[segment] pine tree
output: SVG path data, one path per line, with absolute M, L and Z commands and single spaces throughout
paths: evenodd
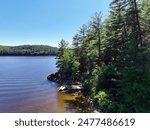
M 63 57 L 64 53 L 68 50 L 68 47 L 69 43 L 64 40 L 61 40 L 59 44 L 58 45 L 59 47 L 56 59 L 57 59 L 57 63 L 56 64 L 58 69 L 59 67 L 59 72 L 61 75 L 65 75 L 64 74 L 63 68 L 64 70 L 63 65 L 64 67 L 63 62 Z
M 148 0 L 140 0 L 140 4 L 139 2 L 140 8 L 139 6 L 140 10 L 140 19 L 141 25 L 143 36 L 143 42 L 144 46 L 150 47 L 150 29 L 149 31 L 150 25 L 150 16 L 149 18 L 150 14 L 150 1 Z
M 100 11 L 99 13 L 95 13 L 95 15 L 92 19 L 91 25 L 92 27 L 92 31 L 94 34 L 96 41 L 97 39 L 96 43 L 98 50 L 98 56 L 97 61 L 99 67 L 101 64 L 101 56 L 102 52 L 101 54 L 102 47 L 101 46 L 102 42 L 101 42 L 102 28 L 102 14 Z

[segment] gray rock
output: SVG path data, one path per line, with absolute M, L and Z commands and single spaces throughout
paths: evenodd
M 64 84 L 58 87 L 58 91 L 63 92 L 69 93 L 73 93 L 78 92 L 83 90 L 83 87 L 81 83 L 77 82 L 73 83 L 68 83 L 70 84 L 66 83 L 68 84 Z

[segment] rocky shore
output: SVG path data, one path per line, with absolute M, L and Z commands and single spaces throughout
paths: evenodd
M 63 81 L 62 82 L 61 77 L 57 71 L 56 73 L 52 74 L 51 74 L 46 78 L 50 81 L 55 82 L 59 84 L 57 89 L 58 91 L 58 92 L 70 94 L 74 95 L 78 95 L 78 99 L 77 97 L 75 101 L 74 101 L 72 105 L 75 107 L 73 108 L 77 107 L 79 113 L 80 112 L 91 112 L 98 113 L 102 111 L 95 105 L 95 104 L 93 99 L 89 96 L 83 96 L 87 94 L 84 94 L 84 89 L 81 83 L 79 82 L 67 80 Z
M 76 93 L 76 94 L 84 92 L 83 91 L 83 87 L 81 83 L 80 82 L 70 81 L 71 80 L 61 81 L 61 80 L 60 76 L 58 72 L 54 73 L 56 74 L 52 74 L 47 77 L 47 79 L 53 82 L 55 82 L 59 84 L 58 89 L 59 92 L 68 93 Z
M 61 81 L 61 77 L 59 73 L 57 71 L 56 73 L 48 75 L 47 78 L 49 81 L 55 82 L 59 84 Z

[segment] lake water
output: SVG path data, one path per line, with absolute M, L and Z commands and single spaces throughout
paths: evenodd
M 5 56 L 7 57 L 0 57 L 0 112 L 8 112 L 6 113 L 13 112 L 52 112 L 50 113 L 57 112 L 69 112 L 67 109 L 67 104 L 64 100 L 74 100 L 74 97 L 69 95 L 61 94 L 57 92 L 57 84 L 49 81 L 47 80 L 47 76 L 51 73 L 53 73 L 57 71 L 56 65 L 56 61 L 55 57 L 51 56 L 39 57 L 9 57 Z

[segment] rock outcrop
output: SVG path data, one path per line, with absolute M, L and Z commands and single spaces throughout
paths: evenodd
M 83 91 L 83 87 L 81 83 L 79 82 L 68 82 L 70 83 L 65 83 L 61 85 L 58 87 L 58 91 L 68 93 L 79 93 Z
M 79 82 L 72 81 L 68 80 L 62 81 L 61 78 L 60 74 L 57 72 L 53 74 L 52 74 L 47 77 L 47 79 L 53 82 L 55 82 L 59 84 L 58 89 L 59 92 L 70 93 L 81 93 L 83 91 L 83 87 L 81 83 Z
M 57 71 L 56 73 L 52 74 L 51 74 L 46 78 L 49 80 L 53 82 L 60 83 L 60 78 L 61 80 L 60 75 Z

